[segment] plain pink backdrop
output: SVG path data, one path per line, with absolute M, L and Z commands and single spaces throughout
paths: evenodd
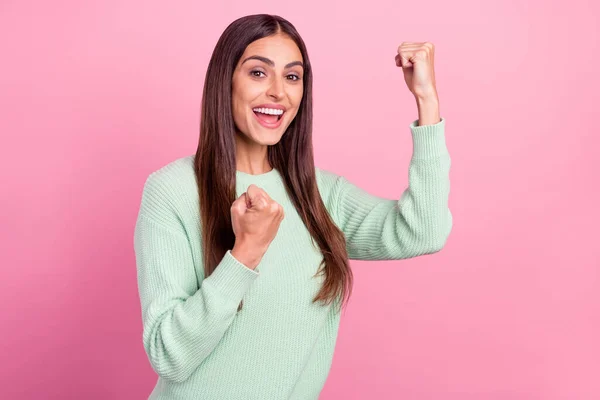
M 600 398 L 600 231 L 600 154 L 597 2 L 574 0 L 565 5 L 539 1 L 368 2 L 324 1 L 282 2 L 116 1 L 3 1 L 0 5 L 1 260 L 0 277 L 0 399 L 145 399 L 157 380 L 144 352 L 133 243 L 133 230 L 144 181 L 150 172 L 177 158 L 194 153 L 198 139 L 199 109 L 205 71 L 216 41 L 227 25 L 242 15 L 267 12 L 288 18 L 305 38 L 315 73 L 315 164 L 345 176 L 373 194 L 396 199 L 406 187 L 412 146 L 408 124 L 417 117 L 417 107 L 393 59 L 402 41 L 432 41 L 436 46 L 435 63 L 441 113 L 447 120 L 447 141 L 452 157 L 450 205 L 455 226 L 444 250 L 433 255 L 403 261 L 351 262 L 356 276 L 353 296 L 342 322 L 332 369 L 320 399 L 545 399 L 591 400 Z

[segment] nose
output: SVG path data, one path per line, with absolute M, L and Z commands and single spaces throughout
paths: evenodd
M 268 96 L 273 98 L 274 99 L 281 99 L 284 95 L 284 86 L 282 78 L 275 78 L 272 82 L 267 92 Z

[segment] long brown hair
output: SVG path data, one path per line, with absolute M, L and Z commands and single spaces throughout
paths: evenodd
M 324 257 L 316 274 L 326 274 L 320 290 L 313 300 L 326 304 L 336 303 L 340 306 L 346 304 L 351 292 L 353 279 L 348 260 L 344 234 L 331 219 L 318 190 L 313 156 L 312 133 L 312 71 L 305 44 L 292 24 L 279 16 L 263 14 L 241 17 L 229 25 L 218 40 L 209 63 L 205 79 L 202 102 L 199 144 L 193 161 L 198 188 L 202 233 L 202 246 L 205 278 L 213 272 L 227 251 L 233 248 L 235 237 L 232 226 L 230 208 L 236 197 L 235 128 L 232 111 L 232 79 L 235 68 L 248 45 L 256 40 L 279 33 L 287 35 L 296 43 L 303 57 L 304 69 L 304 92 L 298 112 L 279 142 L 268 147 L 268 160 L 282 175 L 288 194 L 298 213 Z

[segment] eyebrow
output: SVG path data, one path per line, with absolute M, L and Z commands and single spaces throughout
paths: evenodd
M 253 59 L 261 61 L 273 67 L 275 66 L 275 63 L 271 60 L 265 57 L 260 56 L 256 55 L 254 55 L 246 58 L 242 63 L 243 64 L 247 61 Z M 298 65 L 304 68 L 303 62 L 299 61 L 295 61 L 285 65 L 285 69 L 289 68 L 293 66 Z

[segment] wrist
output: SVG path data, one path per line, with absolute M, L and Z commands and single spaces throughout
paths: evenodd
M 437 95 L 429 95 L 427 96 L 420 97 L 415 97 L 417 105 L 419 118 L 419 126 L 436 124 L 441 121 L 439 107 L 439 101 Z
M 433 92 L 433 93 L 425 95 L 421 95 L 415 96 L 415 100 L 417 104 L 419 107 L 426 106 L 430 106 L 439 105 L 439 98 L 436 92 Z
M 236 242 L 231 252 L 232 256 L 236 259 L 241 263 L 247 267 L 254 270 L 260 262 L 262 258 L 263 254 L 258 254 L 255 250 L 251 250 L 251 247 Z
M 432 87 L 423 88 L 414 91 L 413 94 L 417 102 L 427 103 L 434 102 L 438 102 L 438 94 L 437 90 L 435 86 L 430 86 Z

